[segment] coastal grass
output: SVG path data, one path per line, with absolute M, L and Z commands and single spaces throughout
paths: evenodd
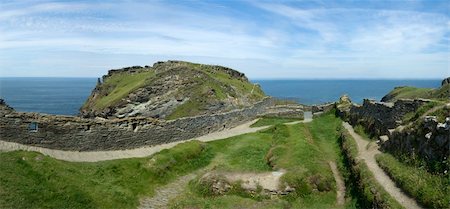
M 272 199 L 255 194 L 253 195 L 237 190 L 231 191 L 225 195 L 217 196 L 201 192 L 206 190 L 197 188 L 197 184 L 191 182 L 185 192 L 170 202 L 170 207 L 175 208 L 246 208 L 246 206 L 253 206 L 259 208 L 335 208 L 336 194 L 336 186 L 332 172 L 328 165 L 328 161 L 335 161 L 341 166 L 341 160 L 338 141 L 341 121 L 332 112 L 319 117 L 309 124 L 282 125 L 279 120 L 268 120 L 264 123 L 273 127 L 256 133 L 247 134 L 208 143 L 215 155 L 208 168 L 228 172 L 264 172 L 282 169 L 286 171 L 281 181 L 289 184 L 289 185 L 298 189 L 284 197 Z M 341 207 L 352 207 L 352 201 Z
M 339 167 L 343 168 L 338 143 L 341 120 L 331 112 L 315 118 L 313 122 L 306 124 L 283 125 L 274 120 L 269 123 L 272 127 L 259 132 L 246 134 L 206 143 L 195 141 L 180 144 L 171 149 L 164 150 L 150 157 L 107 161 L 92 163 L 77 163 L 61 161 L 36 153 L 23 151 L 0 153 L 0 198 L 0 208 L 136 208 L 140 197 L 155 195 L 155 190 L 174 180 L 178 177 L 195 171 L 200 173 L 212 170 L 228 172 L 258 173 L 283 169 L 287 171 L 281 180 L 296 188 L 296 192 L 273 199 L 257 195 L 251 195 L 242 190 L 235 190 L 223 196 L 206 196 L 194 188 L 191 182 L 184 192 L 170 202 L 171 208 L 238 208 L 254 206 L 261 208 L 343 208 L 355 207 L 352 199 L 343 206 L 336 207 L 336 186 L 331 170 L 328 165 L 328 161 L 336 161 Z
M 133 91 L 146 84 L 144 83 L 155 74 L 154 71 L 145 71 L 137 73 L 131 74 L 124 72 L 125 73 L 120 73 L 113 75 L 104 81 L 103 88 L 109 91 L 102 97 L 97 100 L 96 99 L 93 107 L 97 109 L 102 109 L 114 105 Z
M 356 203 L 355 204 L 356 208 L 403 208 L 394 198 L 390 196 L 376 180 L 372 173 L 367 166 L 364 161 L 357 159 L 358 151 L 356 142 L 344 128 L 341 128 L 341 135 L 339 141 L 343 157 L 344 166 L 349 172 L 344 175 L 346 184 L 352 197 L 356 199 Z
M 436 89 L 430 88 L 422 88 L 406 86 L 400 87 L 396 87 L 395 89 L 388 93 L 389 99 L 390 102 L 395 101 L 399 99 L 416 99 L 421 98 L 426 99 L 430 99 L 442 101 L 447 101 L 447 103 L 450 99 L 449 97 L 450 93 L 450 84 L 446 84 Z
M 153 195 L 157 187 L 168 183 L 177 177 L 205 166 L 209 163 L 213 155 L 208 145 L 197 141 L 193 141 L 180 144 L 171 149 L 162 151 L 150 157 L 107 161 L 92 163 L 78 163 L 61 161 L 33 152 L 19 151 L 0 153 L 0 208 L 135 208 L 138 204 L 138 197 L 145 195 Z
M 270 125 L 274 125 L 286 123 L 290 122 L 299 121 L 300 119 L 291 118 L 287 118 L 271 117 L 263 117 L 249 127 L 261 127 Z
M 375 139 L 368 134 L 365 129 L 361 124 L 356 124 L 358 125 L 354 126 L 354 131 L 364 139 L 372 141 L 375 141 Z
M 408 99 L 425 98 L 429 98 L 432 94 L 433 89 L 429 88 L 420 88 L 408 86 L 404 86 L 402 87 L 397 87 L 389 93 L 389 94 L 393 96 L 394 97 L 390 100 L 392 101 L 400 99 Z
M 445 208 L 449 206 L 450 200 L 450 188 L 449 179 L 439 175 L 435 175 L 428 172 L 425 169 L 407 165 L 399 161 L 392 155 L 383 153 L 376 156 L 376 160 L 380 166 L 396 183 L 400 187 L 407 193 L 415 199 L 426 208 Z

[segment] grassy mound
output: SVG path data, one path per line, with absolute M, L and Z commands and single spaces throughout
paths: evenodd
M 171 208 L 244 208 L 252 206 L 258 208 L 335 208 L 336 194 L 336 187 L 332 172 L 328 165 L 328 161 L 335 161 L 342 167 L 338 143 L 339 133 L 338 128 L 342 122 L 331 112 L 315 119 L 312 123 L 306 124 L 284 125 L 275 119 L 265 120 L 264 124 L 274 126 L 259 133 L 247 134 L 209 143 L 216 156 L 208 167 L 221 171 L 236 172 L 264 172 L 282 169 L 287 171 L 281 179 L 283 185 L 284 181 L 297 190 L 283 197 L 273 199 L 256 194 L 249 194 L 239 190 L 231 190 L 225 195 L 215 196 L 210 194 L 207 188 L 199 188 L 195 181 L 190 184 L 184 193 L 170 203 Z M 353 201 L 349 201 L 344 207 L 350 206 Z
M 399 99 L 416 99 L 421 98 L 425 99 L 448 100 L 449 100 L 450 96 L 450 84 L 446 84 L 437 89 L 427 88 L 421 88 L 406 86 L 401 87 L 397 87 L 382 98 L 381 102 L 393 102 Z
M 189 116 L 226 111 L 252 105 L 266 96 L 259 86 L 249 82 L 245 75 L 234 70 L 225 67 L 192 63 L 179 61 L 157 62 L 153 67 L 132 67 L 111 71 L 105 76 L 102 83 L 98 84 L 80 110 L 81 114 L 86 117 L 122 117 L 128 114 L 172 119 Z

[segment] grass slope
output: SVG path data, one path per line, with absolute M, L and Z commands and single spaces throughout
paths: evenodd
M 448 208 L 450 201 L 450 185 L 449 179 L 442 176 L 434 175 L 429 173 L 424 169 L 413 166 L 409 166 L 402 163 L 390 154 L 378 154 L 376 159 L 380 166 L 397 184 L 400 187 L 406 192 L 413 197 L 420 203 L 427 208 Z
M 334 178 L 327 162 L 331 160 L 340 162 L 340 155 L 338 143 L 340 120 L 331 113 L 315 119 L 311 124 L 282 125 L 278 119 L 266 120 L 264 125 L 271 124 L 275 126 L 264 131 L 234 137 L 224 140 L 210 142 L 211 149 L 216 155 L 209 166 L 217 170 L 239 172 L 265 172 L 284 168 L 287 172 L 281 180 L 297 188 L 297 191 L 279 199 L 267 199 L 256 194 L 250 195 L 241 191 L 232 191 L 222 196 L 212 196 L 208 193 L 201 193 L 193 181 L 183 194 L 171 202 L 171 208 L 245 208 L 249 207 L 264 208 L 335 208 L 336 195 Z
M 249 105 L 261 100 L 265 95 L 261 88 L 257 85 L 250 83 L 245 77 L 240 77 L 240 74 L 230 69 L 218 66 L 206 65 L 179 61 L 174 63 L 170 62 L 166 62 L 151 68 L 143 68 L 137 69 L 132 73 L 125 71 L 118 71 L 106 78 L 103 83 L 98 86 L 96 91 L 87 100 L 80 111 L 90 111 L 98 113 L 105 112 L 130 102 L 125 100 L 130 94 L 141 88 L 155 89 L 159 89 L 151 95 L 162 96 L 163 101 L 175 98 L 163 98 L 166 96 L 179 98 L 188 100 L 168 113 L 167 119 L 174 119 L 182 117 L 199 115 L 206 112 L 210 108 L 219 108 L 221 111 L 234 109 Z M 179 83 L 168 82 L 167 78 L 175 78 L 181 78 Z M 149 99 L 145 95 L 137 101 L 132 101 L 136 103 L 144 102 Z M 220 109 L 222 104 L 226 104 L 226 109 Z M 160 88 L 165 83 L 169 85 L 165 88 Z M 230 72 L 233 76 L 226 72 Z
M 138 203 L 138 197 L 142 195 L 152 195 L 156 187 L 167 183 L 178 176 L 207 165 L 211 159 L 211 153 L 208 145 L 196 141 L 181 144 L 169 150 L 164 150 L 151 157 L 108 161 L 93 163 L 74 163 L 57 160 L 34 152 L 25 152 L 21 151 L 4 153 L 0 153 L 0 208 L 135 208 Z
M 449 100 L 450 94 L 450 84 L 445 84 L 447 85 L 441 86 L 442 87 L 436 89 L 428 88 L 421 88 L 406 86 L 401 87 L 397 87 L 386 95 L 382 100 L 386 102 L 391 102 L 395 101 L 399 99 L 414 99 L 421 98 L 426 99 Z
M 198 192 L 192 183 L 187 186 L 184 193 L 170 203 L 173 208 L 245 208 L 253 206 L 260 208 L 335 208 L 336 186 L 328 161 L 335 161 L 343 168 L 338 144 L 340 121 L 332 112 L 316 118 L 312 123 L 306 124 L 284 125 L 275 120 L 273 122 L 274 126 L 263 131 L 205 143 L 194 141 L 181 144 L 171 149 L 165 150 L 150 157 L 108 161 L 93 163 L 74 163 L 56 160 L 33 152 L 14 152 L 0 153 L 0 208 L 132 208 L 137 207 L 139 196 L 152 196 L 157 188 L 170 182 L 179 176 L 195 171 L 201 168 L 219 170 L 230 172 L 266 172 L 284 168 L 287 172 L 281 179 L 298 190 L 286 196 L 273 199 L 250 194 L 237 190 L 222 196 L 209 196 Z M 344 207 L 354 207 L 354 201 L 349 201 Z
M 153 77 L 155 73 L 152 71 L 143 71 L 138 73 L 133 74 L 125 73 L 121 73 L 113 75 L 109 78 L 102 84 L 104 88 L 108 89 L 108 93 L 104 96 L 95 101 L 94 108 L 98 109 L 102 109 L 114 105 L 120 101 L 133 91 L 145 85 L 148 80 Z

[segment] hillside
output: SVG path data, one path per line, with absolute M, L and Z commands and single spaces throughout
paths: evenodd
M 173 119 L 182 117 L 223 112 L 251 105 L 265 97 L 264 93 L 259 86 L 248 81 L 244 74 L 229 68 L 219 66 L 198 64 L 180 61 L 156 62 L 152 67 L 148 66 L 143 67 L 137 66 L 114 70 L 110 70 L 107 75 L 103 76 L 103 81 L 99 82 L 88 99 L 79 111 L 82 117 L 97 117 L 120 118 L 132 116 L 140 116 L 169 119 Z
M 399 99 L 415 99 L 419 98 L 428 99 L 435 99 L 442 100 L 449 99 L 450 97 L 450 84 L 447 82 L 450 78 L 447 78 L 442 81 L 442 83 L 441 87 L 436 89 L 428 88 L 420 88 L 407 86 L 397 87 L 386 95 L 380 100 L 383 102 L 393 102 Z

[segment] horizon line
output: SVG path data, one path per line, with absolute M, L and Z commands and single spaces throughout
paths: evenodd
M 268 80 L 440 80 L 444 79 L 448 77 L 444 76 L 445 77 L 433 78 L 393 78 L 379 77 L 375 78 L 361 77 L 357 77 L 351 78 L 353 77 L 345 78 L 331 78 L 333 77 L 325 78 L 319 78 L 321 77 L 313 78 L 315 77 L 303 78 L 300 77 L 296 78 L 284 78 L 276 77 L 272 78 L 268 77 L 258 78 L 247 78 L 251 81 L 258 80 L 263 80 L 261 81 Z M 62 76 L 0 76 L 0 78 L 87 78 L 85 79 L 90 78 L 96 79 L 97 78 L 101 78 L 102 76 L 98 77 L 92 76 L 66 76 L 68 77 Z

